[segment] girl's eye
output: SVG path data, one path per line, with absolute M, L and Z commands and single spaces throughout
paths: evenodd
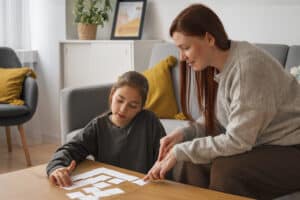
M 129 105 L 130 108 L 135 109 L 138 107 L 134 105 Z
M 123 100 L 117 100 L 118 103 L 123 103 Z

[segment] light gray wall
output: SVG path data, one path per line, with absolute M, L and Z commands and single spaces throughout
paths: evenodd
M 200 2 L 205 4 L 213 9 L 219 16 L 223 22 L 226 30 L 231 39 L 242 40 L 247 40 L 251 42 L 279 43 L 292 44 L 300 44 L 300 26 L 298 25 L 300 20 L 300 1 L 296 0 L 253 0 L 249 1 L 245 0 L 204 0 L 200 1 L 190 0 L 148 0 L 148 11 L 145 24 L 144 34 L 146 38 L 157 38 L 169 40 L 168 31 L 170 25 L 175 16 L 183 9 L 190 4 Z
M 300 20 L 300 0 L 294 0 L 218 0 L 148 0 L 147 8 L 144 27 L 143 39 L 158 39 L 169 40 L 168 31 L 170 24 L 176 15 L 187 6 L 193 3 L 203 3 L 212 8 L 219 16 L 223 22 L 226 29 L 231 39 L 242 40 L 247 40 L 251 42 L 281 43 L 290 44 L 300 44 L 300 26 L 298 25 Z M 72 0 L 67 0 L 67 38 L 72 39 L 77 38 L 76 27 L 71 21 Z M 112 19 L 106 26 L 102 34 L 98 34 L 98 39 L 103 38 L 108 39 L 110 36 L 111 25 Z

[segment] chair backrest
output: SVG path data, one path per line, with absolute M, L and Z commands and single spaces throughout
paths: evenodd
M 13 49 L 6 47 L 0 47 L 0 67 L 3 68 L 12 68 L 21 67 L 21 65 L 20 61 L 17 56 Z

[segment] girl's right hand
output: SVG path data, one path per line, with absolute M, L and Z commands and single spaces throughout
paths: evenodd
M 72 181 L 70 176 L 72 172 L 75 168 L 76 167 L 76 163 L 75 160 L 73 160 L 68 167 L 64 167 L 56 169 L 49 175 L 49 181 L 55 185 L 62 187 L 67 187 L 72 185 Z
M 161 161 L 165 157 L 175 144 L 176 144 L 182 141 L 183 139 L 183 132 L 182 132 L 178 129 L 176 130 L 175 130 L 166 136 L 161 139 L 160 142 L 160 146 L 158 158 L 158 161 Z

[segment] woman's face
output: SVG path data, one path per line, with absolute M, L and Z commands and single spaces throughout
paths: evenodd
M 187 36 L 180 32 L 174 32 L 172 37 L 177 47 L 179 48 L 180 52 L 180 60 L 182 61 L 186 61 L 187 65 L 191 67 L 194 71 L 200 71 L 204 70 L 208 65 L 209 67 L 212 59 L 212 52 L 214 44 L 214 38 L 213 38 L 208 34 L 207 34 L 203 37 L 191 36 Z
M 122 127 L 128 124 L 136 115 L 136 114 L 140 112 L 142 108 L 142 99 L 140 94 L 138 90 L 135 88 L 128 86 L 123 86 L 115 90 L 112 96 L 111 109 L 112 113 L 112 117 L 111 119 L 114 124 L 120 127 Z

